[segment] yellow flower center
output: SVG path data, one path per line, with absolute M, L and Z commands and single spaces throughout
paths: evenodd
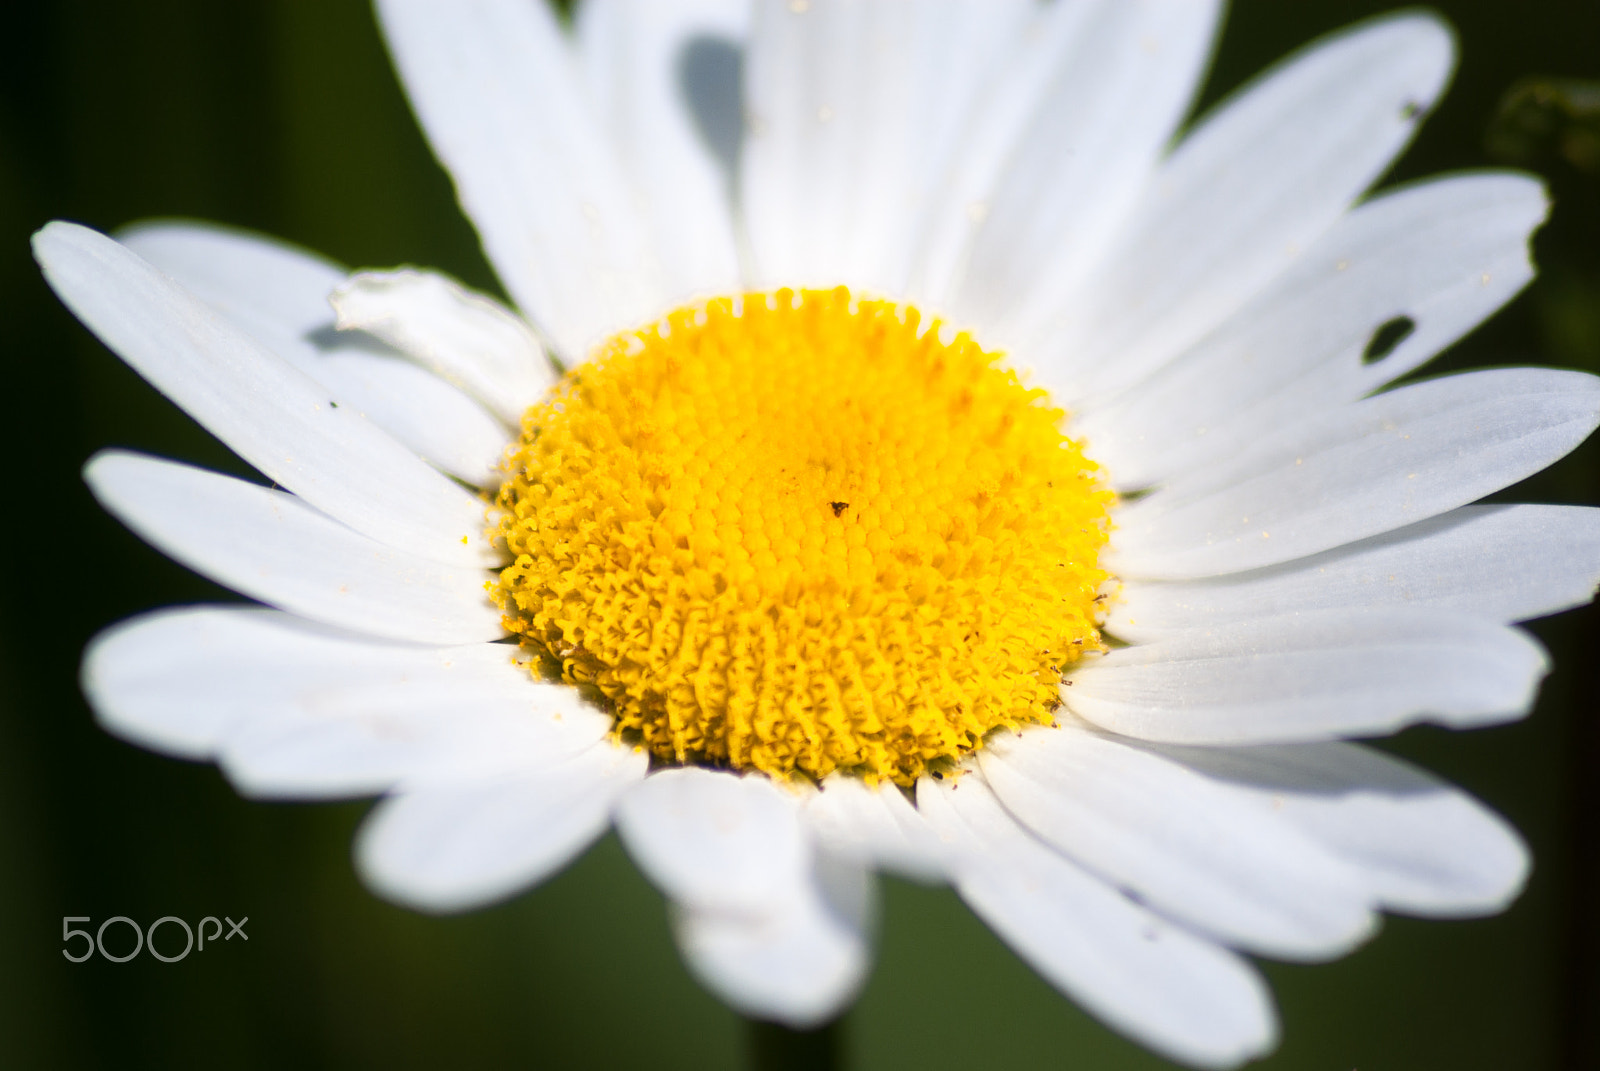
M 963 333 L 948 341 L 912 307 L 854 298 L 842 290 L 747 294 L 680 308 L 654 326 L 611 339 L 527 413 L 499 495 L 499 531 L 515 558 L 493 589 L 509 627 L 577 684 L 592 686 L 613 708 L 619 730 L 664 760 L 821 778 L 836 770 L 909 785 L 932 763 L 957 759 L 997 728 L 1051 720 L 1065 666 L 1098 644 L 1096 599 L 1108 575 L 1097 563 L 1113 498 L 1095 466 L 1062 431 L 1066 415 Z

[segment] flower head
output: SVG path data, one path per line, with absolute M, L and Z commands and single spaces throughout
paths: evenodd
M 840 1013 L 867 972 L 876 869 L 951 885 L 1029 964 L 1116 1029 L 1195 1066 L 1231 1066 L 1272 1047 L 1271 998 L 1243 952 L 1298 960 L 1335 957 L 1371 935 L 1379 910 L 1459 916 L 1498 911 L 1521 887 L 1527 856 L 1514 831 L 1468 796 L 1350 739 L 1426 720 L 1467 728 L 1523 715 L 1547 662 L 1514 622 L 1588 601 L 1599 573 L 1600 519 L 1592 509 L 1471 504 L 1560 458 L 1600 423 L 1600 381 L 1579 373 L 1507 368 L 1388 387 L 1488 316 L 1532 277 L 1525 243 L 1546 212 L 1539 184 L 1509 173 L 1452 176 L 1362 198 L 1440 94 L 1453 58 L 1448 32 L 1427 15 L 1384 18 L 1308 47 L 1174 140 L 1210 50 L 1217 5 L 1190 0 L 955 3 L 587 0 L 570 35 L 535 2 L 383 0 L 379 12 L 414 105 L 516 309 L 422 271 L 354 274 L 268 240 L 197 225 L 148 225 L 112 240 L 64 223 L 41 230 L 35 248 L 51 284 L 89 328 L 283 491 L 119 451 L 97 456 L 85 476 L 104 505 L 165 552 L 273 609 L 192 608 L 147 615 L 102 634 L 85 657 L 84 686 L 107 727 L 150 748 L 219 761 L 243 792 L 295 798 L 383 794 L 359 838 L 361 872 L 382 895 L 428 910 L 466 909 L 515 893 L 558 869 L 613 823 L 643 870 L 673 901 L 678 944 L 704 983 L 745 1013 L 805 1025 Z
M 841 291 L 744 295 L 682 310 L 657 327 L 610 342 L 527 416 L 499 496 L 500 530 L 514 563 L 501 573 L 495 594 L 511 630 L 606 698 L 624 737 L 635 735 L 659 758 L 819 780 L 835 772 L 911 787 L 932 763 L 952 764 L 978 748 L 993 729 L 1052 721 L 1064 668 L 1101 647 L 1095 627 L 1107 573 L 1098 565 L 1112 497 L 1079 447 L 1060 433 L 1066 417 L 963 334 L 947 344 L 912 311 Z

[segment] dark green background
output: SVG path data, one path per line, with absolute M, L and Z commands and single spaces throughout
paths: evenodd
M 241 801 L 212 768 L 163 759 L 114 740 L 94 727 L 74 682 L 80 649 L 94 631 L 142 608 L 232 598 L 138 543 L 91 504 L 77 470 L 97 447 L 123 445 L 240 472 L 240 463 L 120 364 L 70 318 L 41 283 L 26 251 L 27 234 L 53 216 L 108 229 L 145 216 L 191 215 L 264 230 L 359 266 L 436 265 L 479 287 L 495 285 L 405 107 L 364 5 L 356 0 L 68 0 L 7 6 L 0 22 L 0 324 L 4 355 L 4 597 L 0 652 L 0 1067 L 735 1067 L 744 1059 L 740 1022 L 687 978 L 669 942 L 662 904 L 610 837 L 549 884 L 496 909 L 450 919 L 425 918 L 375 900 L 357 884 L 349 859 L 352 832 L 367 805 L 268 805 Z M 1588 612 L 1534 626 L 1557 657 L 1539 709 L 1525 724 L 1468 734 L 1413 729 L 1388 745 L 1466 786 L 1506 813 L 1531 841 L 1538 862 L 1529 890 L 1505 916 L 1459 924 L 1392 919 L 1372 945 L 1331 966 L 1269 966 L 1287 1039 L 1265 1067 L 1301 1070 L 1597 1068 L 1597 815 L 1596 622 Z M 1600 369 L 1600 178 L 1572 126 L 1551 113 L 1551 130 L 1489 153 L 1485 135 L 1510 84 L 1530 74 L 1600 78 L 1600 5 L 1593 0 L 1443 4 L 1461 37 L 1457 83 L 1390 180 L 1518 158 L 1548 179 L 1557 205 L 1536 246 L 1543 275 L 1531 290 L 1446 359 L 1459 366 L 1526 361 Z M 948 893 L 889 882 L 877 970 L 844 1028 L 847 1059 L 855 1068 L 1152 1068 L 1166 1065 L 1101 1028 L 1032 975 Z M 182 962 L 68 963 L 60 956 L 60 918 L 249 916 L 249 941 L 219 944 Z M 1377 3 L 1236 2 L 1205 96 L 1210 100 L 1306 39 L 1382 8 Z M 1600 501 L 1600 457 L 1592 444 L 1512 494 L 1541 501 Z

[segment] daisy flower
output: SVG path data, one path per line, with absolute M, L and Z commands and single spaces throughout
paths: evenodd
M 1600 575 L 1600 514 L 1585 508 L 1472 504 L 1567 454 L 1600 422 L 1600 381 L 1579 373 L 1517 367 L 1394 384 L 1491 314 L 1532 278 L 1526 242 L 1547 211 L 1538 182 L 1506 172 L 1455 175 L 1368 195 L 1442 92 L 1454 59 L 1449 30 L 1424 13 L 1383 18 L 1313 43 L 1180 132 L 1217 32 L 1220 5 L 1205 0 L 928 2 L 585 0 L 570 31 L 530 0 L 380 0 L 379 17 L 412 102 L 515 308 L 428 271 L 351 272 L 273 240 L 197 224 L 144 224 L 113 240 L 67 222 L 47 225 L 34 244 L 51 286 L 107 345 L 263 475 L 269 487 L 119 450 L 98 454 L 84 475 L 103 506 L 174 559 L 266 605 L 168 609 L 111 628 L 86 653 L 83 687 L 109 730 L 165 754 L 217 761 L 242 793 L 282 799 L 381 795 L 356 843 L 359 871 L 379 894 L 429 912 L 468 909 L 515 894 L 562 867 L 610 826 L 666 897 L 689 969 L 739 1012 L 796 1026 L 824 1023 L 848 1006 L 869 968 L 877 870 L 948 884 L 1040 974 L 1115 1029 L 1192 1066 L 1230 1067 L 1272 1049 L 1276 1016 L 1251 956 L 1328 960 L 1366 940 L 1382 911 L 1461 917 L 1499 911 L 1521 888 L 1528 855 L 1509 825 L 1463 793 L 1354 739 L 1425 721 L 1467 729 L 1527 712 L 1548 661 L 1517 622 L 1587 602 Z

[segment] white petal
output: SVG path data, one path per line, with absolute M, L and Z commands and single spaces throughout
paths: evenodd
M 821 782 L 821 791 L 805 800 L 802 815 L 812 836 L 830 852 L 863 866 L 879 867 L 915 881 L 935 883 L 945 880 L 946 867 L 941 844 L 926 822 L 896 786 L 886 783 L 870 788 L 858 778 L 836 773 Z
M 855 999 L 870 966 L 869 933 L 875 912 L 875 885 L 865 869 L 823 858 L 815 874 L 760 913 L 727 913 L 690 909 L 676 911 L 674 932 L 691 971 L 726 1003 L 745 1016 L 779 1022 L 796 1029 L 809 1029 L 835 1018 Z
M 488 566 L 500 558 L 485 536 L 485 506 L 351 409 L 330 407 L 326 390 L 245 335 L 196 298 L 117 243 L 84 227 L 56 222 L 34 235 L 34 251 L 52 286 L 75 314 L 139 373 L 266 476 L 352 528 L 397 549 L 451 564 Z
M 501 644 L 411 654 L 402 674 L 376 666 L 333 686 L 299 680 L 300 664 L 285 669 L 292 692 L 264 690 L 258 715 L 234 724 L 225 735 L 219 757 L 221 767 L 241 794 L 254 797 L 305 799 L 346 798 L 442 782 L 479 781 L 541 769 L 592 747 L 609 731 L 611 719 L 584 701 L 573 687 L 534 680 L 529 666 L 507 656 Z
M 592 731 L 597 712 L 582 709 L 575 689 L 524 681 L 524 697 L 514 702 L 485 687 L 447 695 L 408 680 L 361 687 L 349 686 L 302 698 L 301 703 L 235 726 L 228 734 L 218 759 L 221 767 L 239 793 L 253 798 L 313 800 L 356 798 L 419 785 L 481 781 L 544 768 L 594 746 L 610 726 L 604 723 Z M 555 721 L 567 707 L 572 721 Z
M 1376 901 L 1391 910 L 1422 915 L 1459 917 L 1495 913 L 1505 908 L 1521 889 L 1529 868 L 1528 851 L 1515 831 L 1502 819 L 1467 794 L 1399 760 L 1366 747 L 1329 741 L 1320 744 L 1218 749 L 1157 746 L 1151 747 L 1293 824 L 1354 866 Z
M 979 5 L 949 1 L 926 3 L 763 0 L 756 8 L 745 82 L 749 117 L 741 171 L 743 216 L 759 285 L 855 286 L 898 296 L 903 291 L 915 248 L 944 176 L 962 146 L 975 103 L 998 58 L 1015 52 L 1031 5 L 1008 0 Z
M 1270 998 L 1259 975 L 1245 961 L 1146 910 L 1030 837 L 1003 809 L 976 772 L 937 785 L 925 778 L 918 786 L 918 808 L 964 858 L 956 884 L 963 899 L 1035 970 L 1110 1026 L 1166 1056 L 1194 1066 L 1227 1068 L 1270 1050 L 1276 1042 L 1276 1024 Z
M 1197 89 L 1219 20 L 1220 3 L 1187 0 L 1101 0 L 1092 3 L 1058 4 L 1046 10 L 1051 58 L 1041 71 L 1027 69 L 1032 55 L 1025 47 L 1006 60 L 1012 81 L 1036 79 L 1028 124 L 1009 153 L 991 156 L 1002 168 L 990 189 L 974 189 L 954 208 L 961 212 L 981 205 L 957 289 L 950 298 L 959 319 L 980 324 L 1004 346 L 1016 329 L 1053 311 L 1099 261 L 1148 182 Z M 979 158 L 985 134 L 976 130 L 977 147 L 964 153 L 958 182 L 972 181 L 987 162 Z M 1009 85 L 999 95 L 1017 91 Z
M 564 762 L 524 774 L 441 783 L 403 792 L 380 803 L 364 823 L 356 844 L 357 864 L 364 880 L 379 895 L 419 910 L 449 912 L 477 908 L 516 893 L 540 881 L 565 865 L 606 829 L 615 797 L 644 776 L 648 761 L 643 752 L 607 740 Z
M 512 437 L 504 425 L 475 400 L 372 337 L 362 334 L 334 335 L 330 324 L 327 334 L 317 335 L 318 366 L 310 375 L 328 387 L 330 399 L 354 409 L 432 465 L 474 487 L 495 490 L 503 480 L 502 457 Z
M 214 755 L 227 731 L 247 714 L 256 701 L 243 675 L 234 680 L 235 668 L 218 662 L 210 653 L 209 618 L 220 611 L 176 610 L 129 618 L 97 634 L 87 645 L 80 670 L 82 688 L 101 725 L 111 733 L 146 748 L 177 757 L 206 760 Z M 225 613 L 285 617 L 270 611 L 226 611 Z
M 1426 608 L 1507 623 L 1535 618 L 1589 602 L 1600 582 L 1600 509 L 1568 506 L 1466 506 L 1423 522 L 1313 556 L 1254 571 L 1193 581 L 1125 581 L 1106 621 L 1108 631 L 1126 641 L 1150 640 L 1175 631 L 1208 628 L 1290 613 L 1337 609 L 1385 611 L 1392 606 Z
M 206 224 L 155 222 L 140 224 L 119 233 L 117 239 L 270 350 L 325 387 L 330 398 L 357 411 L 435 466 L 480 487 L 499 483 L 498 464 L 509 436 L 506 428 L 475 401 L 366 334 L 337 334 L 328 295 L 346 279 L 346 270 L 316 256 L 268 238 Z
M 804 881 L 812 853 L 799 819 L 799 800 L 760 775 L 742 777 L 695 766 L 658 771 L 621 799 L 616 822 L 623 842 L 641 869 L 670 898 L 689 907 L 724 912 L 760 912 L 764 907 Z
M 1350 869 L 1290 824 L 1224 788 L 1147 749 L 1072 723 L 1056 728 L 1036 728 L 1017 735 L 997 733 L 980 754 L 983 775 L 1007 810 L 1042 839 L 1106 880 L 1134 893 L 1152 908 L 1238 947 L 1279 958 L 1316 959 L 1341 955 L 1371 935 L 1376 925 L 1366 892 Z
M 1174 635 L 1157 642 L 1117 650 L 1070 675 L 1062 696 L 1071 710 L 1100 726 L 1128 736 L 1171 743 L 1236 744 L 1311 741 L 1351 735 L 1375 735 L 1423 721 L 1458 727 L 1473 727 L 1516 719 L 1527 712 L 1549 663 L 1539 645 L 1518 629 L 1436 612 L 1396 608 L 1377 615 L 1337 611 L 1263 619 Z
M 191 758 L 222 757 L 240 789 L 252 795 L 304 797 L 366 795 L 399 782 L 532 767 L 591 745 L 606 733 L 612 720 L 582 701 L 574 688 L 537 682 L 514 648 L 492 643 L 443 649 L 391 644 L 341 633 L 270 610 L 202 608 L 159 612 L 122 623 L 97 636 L 86 651 L 82 675 L 84 690 L 105 728 L 147 748 Z
M 1521 368 L 1466 373 L 1404 387 L 1308 420 L 1228 462 L 1177 481 L 1120 510 L 1108 564 L 1119 576 L 1180 579 L 1241 571 L 1295 559 L 1420 521 L 1468 503 L 1538 471 L 1576 447 L 1600 422 L 1600 378 L 1573 371 Z
M 1263 435 L 1291 425 L 1335 403 L 1348 402 L 1412 370 L 1465 334 L 1517 293 L 1533 276 L 1528 239 L 1547 214 L 1548 201 L 1539 182 L 1516 174 L 1480 174 L 1435 180 L 1383 195 L 1352 210 L 1273 285 L 1183 358 L 1107 407 L 1090 411 L 1072 429 L 1093 443 L 1094 454 L 1121 487 L 1141 487 L 1218 463 L 1250 447 Z M 1386 357 L 1369 362 L 1363 358 L 1379 327 L 1404 317 L 1413 329 Z
M 1367 24 L 1317 43 L 1257 80 L 1203 121 L 1182 143 L 1146 189 L 1110 259 L 1097 266 L 1091 284 L 1077 291 L 1036 332 L 1016 334 L 1018 351 L 1036 355 L 1041 372 L 1063 396 L 1083 400 L 1111 395 L 1165 364 L 1227 318 L 1299 257 L 1387 167 L 1441 91 L 1454 60 L 1450 34 L 1432 15 L 1401 15 Z
M 381 0 L 377 8 L 388 45 L 417 115 L 436 152 L 454 178 L 462 205 L 477 227 L 487 255 L 515 302 L 554 342 L 563 361 L 574 364 L 606 336 L 658 314 L 664 307 L 644 228 L 617 159 L 594 116 L 573 62 L 572 50 L 548 5 L 524 0 L 464 0 L 446 5 L 430 0 Z
M 489 297 L 472 292 L 438 273 L 404 270 L 392 272 L 361 272 L 342 282 L 329 296 L 339 330 L 362 329 L 402 351 L 435 373 L 483 401 L 511 426 L 518 426 L 524 411 L 538 400 L 556 379 L 536 337 L 522 320 Z
M 99 503 L 162 552 L 217 582 L 269 604 L 333 626 L 379 637 L 425 643 L 456 644 L 497 639 L 505 634 L 498 609 L 489 601 L 485 588 L 490 572 L 454 567 L 394 550 L 339 524 L 291 495 L 185 465 L 119 451 L 97 453 L 84 469 L 84 477 Z
M 734 172 L 743 125 L 740 72 L 750 6 L 743 0 L 696 0 L 666 4 L 651 0 L 585 0 L 574 13 L 578 53 L 597 115 L 604 120 L 627 173 L 633 177 L 639 208 L 661 270 L 669 304 L 678 305 L 697 295 L 736 293 L 742 286 L 732 215 Z
M 327 295 L 349 274 L 346 268 L 324 257 L 269 236 L 200 221 L 153 220 L 137 223 L 115 233 L 116 240 L 208 303 L 229 315 L 238 314 L 271 323 L 287 334 L 306 334 L 333 323 Z

